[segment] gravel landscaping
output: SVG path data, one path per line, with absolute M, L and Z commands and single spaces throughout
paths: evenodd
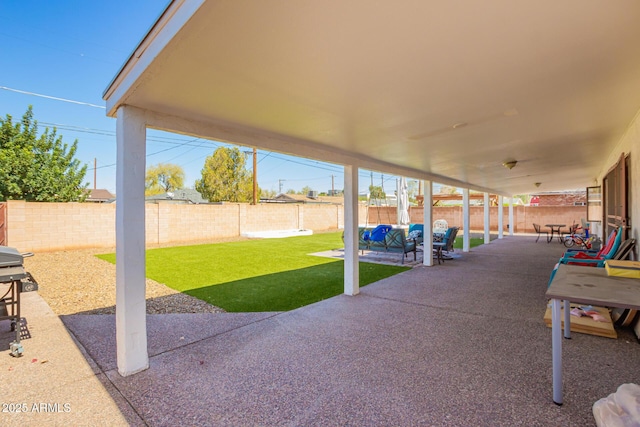
M 115 293 L 116 270 L 115 265 L 97 258 L 93 255 L 115 251 L 112 247 L 95 249 L 72 250 L 53 252 L 41 252 L 24 260 L 25 267 L 39 284 L 38 292 L 57 315 L 80 314 L 115 314 Z M 181 313 L 219 313 L 225 311 L 201 300 L 178 292 L 160 283 L 146 279 L 147 314 Z

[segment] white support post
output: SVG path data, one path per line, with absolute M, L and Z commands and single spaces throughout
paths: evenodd
M 511 196 L 509 200 L 509 236 L 513 236 L 514 234 L 514 230 L 515 226 L 514 223 L 513 202 L 513 196 Z
M 432 204 L 433 206 L 432 198 L 433 190 L 432 181 L 424 181 L 422 186 L 424 190 L 423 195 L 424 199 L 423 224 L 423 265 L 428 266 L 433 266 L 433 215 Z
M 470 205 L 469 188 L 463 188 L 463 252 L 469 252 L 470 248 Z
M 484 244 L 490 244 L 490 202 L 489 193 L 485 192 L 484 195 Z
M 498 239 L 503 239 L 504 217 L 503 205 L 504 203 L 503 196 L 501 195 L 499 196 L 498 197 Z
M 121 106 L 117 112 L 116 134 L 117 142 L 116 201 L 116 339 L 118 372 L 124 377 L 149 368 L 147 342 L 145 287 L 145 200 L 144 196 L 146 143 L 146 127 L 143 110 L 128 106 Z
M 344 168 L 344 241 L 345 245 L 344 256 L 344 293 L 347 295 L 357 295 L 359 292 L 359 278 L 358 233 L 358 167 L 355 165 L 346 165 Z
M 400 179 L 396 178 L 396 222 L 397 226 L 401 226 L 401 218 L 400 203 L 401 187 L 400 183 Z

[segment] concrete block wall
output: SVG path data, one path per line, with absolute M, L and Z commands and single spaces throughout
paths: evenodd
M 392 225 L 397 224 L 397 208 L 394 206 L 372 206 L 368 207 L 368 215 L 366 212 L 366 205 L 365 207 L 365 213 L 364 217 L 361 217 L 361 223 L 363 224 L 368 223 L 369 225 L 388 224 Z
M 246 214 L 243 221 L 240 221 L 240 233 L 273 230 L 300 229 L 298 212 L 299 208 L 299 204 L 273 204 L 241 205 L 241 209 L 246 209 Z
M 47 251 L 71 248 L 106 247 L 115 245 L 115 205 L 111 204 L 73 203 L 29 203 L 22 201 L 7 201 L 7 245 L 15 247 L 20 251 L 42 250 Z
M 533 222 L 543 226 L 550 223 L 559 224 L 566 224 L 567 229 L 575 222 L 579 224 L 582 218 L 586 218 L 586 206 L 514 206 L 514 233 L 535 233 Z M 433 220 L 445 219 L 450 226 L 463 226 L 462 206 L 435 206 L 433 210 Z M 484 230 L 484 207 L 470 207 L 470 222 L 472 230 Z M 410 207 L 410 217 L 412 223 L 421 223 L 423 218 L 423 207 Z M 498 207 L 490 207 L 490 230 L 498 232 Z M 508 231 L 509 218 L 508 207 L 503 207 L 504 217 L 504 232 Z
M 157 232 L 158 236 L 156 243 L 193 242 L 232 237 L 240 235 L 239 211 L 241 205 L 237 204 L 215 205 L 197 205 L 165 204 L 161 203 L 157 205 L 158 209 Z M 147 222 L 147 243 L 152 243 L 149 234 L 151 224 Z M 150 210 L 153 205 L 147 204 L 147 214 Z
M 326 206 L 320 205 L 317 207 L 313 205 L 304 205 L 300 212 L 304 212 L 304 228 L 308 228 L 319 231 L 322 230 L 326 230 L 337 229 L 340 222 L 341 215 L 340 211 L 343 209 L 343 205 L 332 205 Z
M 146 244 L 167 244 L 181 242 L 195 242 L 240 236 L 244 232 L 306 228 L 317 232 L 344 228 L 344 207 L 335 205 L 269 204 L 252 206 L 247 204 L 191 205 L 162 203 L 146 205 Z M 71 203 L 29 203 L 22 201 L 8 201 L 7 206 L 7 245 L 22 251 L 47 251 L 96 247 L 115 247 L 115 204 Z M 532 224 L 563 223 L 569 226 L 586 215 L 586 207 L 563 206 L 531 207 L 515 206 L 514 211 L 515 232 L 534 232 Z M 377 208 L 369 208 L 361 205 L 358 209 L 358 217 L 361 224 L 368 218 L 369 224 L 386 223 L 397 224 L 396 207 L 381 207 L 379 217 Z M 451 225 L 462 225 L 462 207 L 434 207 L 434 219 L 445 219 Z M 471 207 L 471 230 L 482 230 L 484 222 L 483 207 Z M 422 223 L 423 207 L 411 207 L 410 212 L 411 222 Z M 497 231 L 497 207 L 491 207 L 491 231 Z M 508 221 L 508 208 L 504 208 L 505 232 Z

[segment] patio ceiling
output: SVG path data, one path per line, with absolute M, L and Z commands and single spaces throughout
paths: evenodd
M 104 93 L 109 115 L 115 116 L 118 107 L 125 104 L 154 112 L 149 126 L 340 163 L 357 162 L 358 166 L 506 195 L 592 186 L 607 158 L 640 108 L 640 4 L 637 0 L 601 1 L 579 0 L 520 2 L 497 0 L 488 3 L 471 0 L 448 1 L 290 0 L 188 0 L 172 2 Z M 511 171 L 501 164 L 510 159 L 519 162 Z

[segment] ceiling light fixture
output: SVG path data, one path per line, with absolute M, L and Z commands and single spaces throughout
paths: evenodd
M 502 163 L 502 165 L 510 170 L 514 167 L 516 166 L 517 162 L 516 160 L 512 160 L 510 161 L 506 161 Z
M 455 129 L 461 128 L 466 126 L 469 124 L 465 122 L 460 122 L 452 125 L 452 128 Z
M 537 182 L 533 184 L 537 187 L 540 187 L 541 183 L 539 182 Z

